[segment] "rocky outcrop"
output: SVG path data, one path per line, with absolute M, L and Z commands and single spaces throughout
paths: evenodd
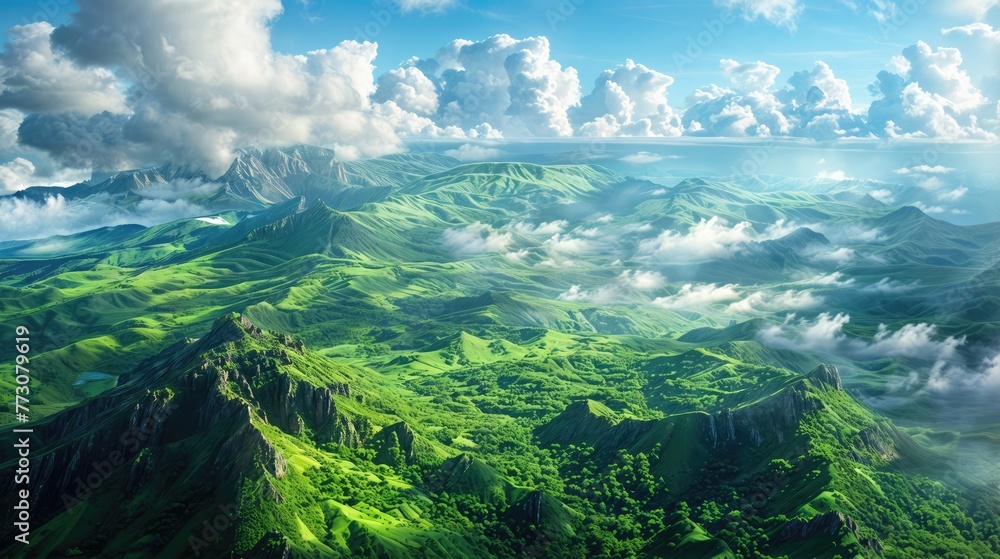
M 806 413 L 820 408 L 822 404 L 819 400 L 808 395 L 800 382 L 787 387 L 775 394 L 758 402 L 735 410 L 725 409 L 709 414 L 703 430 L 705 436 L 713 448 L 731 442 L 747 442 L 758 448 L 766 444 L 784 442 L 787 435 L 792 432 Z
M 843 390 L 842 379 L 836 366 L 827 364 L 821 364 L 806 375 L 808 378 L 816 382 L 819 386 L 832 388 L 836 390 Z
M 328 386 L 315 386 L 309 383 L 296 381 L 284 374 L 279 374 L 257 391 L 257 397 L 268 416 L 268 421 L 290 434 L 301 434 L 306 426 L 314 430 L 314 434 L 319 442 L 336 442 L 350 446 L 359 446 L 373 428 L 366 420 L 353 420 L 338 411 L 334 395 L 350 397 L 350 387 L 346 384 L 335 384 Z
M 886 462 L 890 462 L 900 457 L 894 439 L 893 426 L 876 424 L 860 431 L 851 451 L 850 455 L 852 460 L 865 464 L 872 465 L 880 460 Z
M 192 448 L 208 449 L 200 458 L 223 474 L 212 482 L 220 492 L 237 491 L 244 478 L 265 475 L 281 479 L 288 469 L 285 459 L 254 424 L 269 416 L 288 420 L 301 414 L 320 439 L 358 446 L 372 431 L 367 421 L 354 420 L 336 410 L 335 396 L 349 397 L 351 389 L 344 383 L 321 387 L 291 380 L 278 366 L 305 347 L 288 337 L 266 333 L 240 314 L 223 315 L 202 339 L 179 342 L 141 363 L 116 388 L 51 417 L 35 427 L 31 483 L 34 506 L 31 513 L 40 524 L 95 494 L 116 494 L 124 500 L 135 496 L 169 464 L 185 464 L 188 458 L 180 441 L 211 441 L 210 446 L 195 442 Z M 257 389 L 274 397 L 260 402 L 254 388 L 259 375 L 266 375 L 264 384 L 275 390 Z M 13 492 L 13 475 L 0 477 L 0 491 Z M 0 463 L 9 462 L 12 444 L 0 445 Z M 239 345 L 244 340 L 253 340 L 252 344 Z M 300 424 L 287 421 L 285 427 Z M 276 490 L 271 497 L 279 500 Z
M 284 457 L 263 435 L 252 423 L 252 410 L 247 406 L 244 416 L 239 418 L 241 425 L 221 446 L 214 461 L 215 466 L 230 469 L 238 473 L 241 478 L 248 471 L 252 471 L 255 464 L 260 464 L 270 474 L 279 479 L 285 476 L 287 468 L 287 463 Z
M 853 518 L 838 511 L 831 511 L 813 517 L 807 520 L 801 519 L 795 519 L 788 522 L 781 530 L 778 535 L 778 542 L 789 542 L 802 541 L 818 537 L 836 538 L 848 534 L 853 535 L 859 546 L 881 555 L 883 546 L 879 540 L 862 538 L 859 532 L 859 526 Z
M 832 511 L 815 516 L 809 520 L 797 519 L 789 521 L 781 530 L 779 534 L 779 541 L 795 541 L 804 540 L 821 535 L 836 536 L 843 530 L 850 532 L 860 539 L 858 532 L 859 526 L 852 518 L 838 511 Z
M 376 450 L 375 462 L 392 466 L 404 465 L 399 463 L 399 456 L 405 464 L 412 464 L 417 461 L 416 436 L 408 424 L 401 421 L 388 426 L 374 435 L 368 445 Z

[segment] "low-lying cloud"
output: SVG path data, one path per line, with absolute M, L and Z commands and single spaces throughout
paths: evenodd
M 770 346 L 793 350 L 836 354 L 857 360 L 869 360 L 894 357 L 916 358 L 931 362 L 955 359 L 958 350 L 965 342 L 965 337 L 940 336 L 935 325 L 924 323 L 910 323 L 892 332 L 884 323 L 878 326 L 875 336 L 870 339 L 849 336 L 842 330 L 850 321 L 850 315 L 843 313 L 835 314 L 821 313 L 814 319 L 801 319 L 792 314 L 787 316 L 782 324 L 769 326 L 760 331 L 759 337 L 762 342 Z
M 677 310 L 689 309 L 730 302 L 740 299 L 741 295 L 736 284 L 717 285 L 713 283 L 700 285 L 684 284 L 678 292 L 672 295 L 657 298 L 652 301 L 653 305 L 666 309 Z
M 130 210 L 125 210 L 93 198 L 85 201 L 69 201 L 61 195 L 46 196 L 42 201 L 10 197 L 0 199 L 0 211 L 5 217 L 0 223 L 0 241 L 42 238 L 57 235 L 69 235 L 82 231 L 125 224 L 137 224 L 147 226 L 157 225 L 180 219 L 206 215 L 211 213 L 203 207 L 185 200 L 143 199 Z
M 694 262 L 712 259 L 728 258 L 737 250 L 739 244 L 751 241 L 753 230 L 749 222 L 740 222 L 730 227 L 725 219 L 716 216 L 707 220 L 703 219 L 689 228 L 685 234 L 674 230 L 665 230 L 655 238 L 641 241 L 638 248 L 638 256 L 662 261 L 677 262 Z
M 476 222 L 463 227 L 446 229 L 442 236 L 442 244 L 457 256 L 468 256 L 491 252 L 505 252 L 512 241 L 512 235 L 508 232 L 502 232 L 487 224 Z

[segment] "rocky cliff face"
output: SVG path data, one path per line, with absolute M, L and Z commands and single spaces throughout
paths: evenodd
M 414 464 L 417 460 L 416 435 L 406 422 L 398 422 L 384 428 L 373 436 L 369 444 L 377 453 L 375 462 L 394 466 L 401 466 L 398 462 L 400 456 L 405 464 Z
M 805 375 L 803 380 L 809 383 L 797 382 L 762 400 L 735 410 L 725 409 L 710 414 L 705 429 L 705 434 L 713 447 L 730 442 L 748 442 L 756 447 L 772 443 L 781 443 L 793 432 L 805 414 L 823 408 L 823 402 L 809 393 L 810 388 L 824 390 L 843 390 L 841 378 L 838 370 L 834 365 L 823 364 Z
M 713 447 L 732 442 L 747 442 L 757 447 L 770 443 L 781 443 L 795 428 L 804 414 L 822 406 L 820 400 L 809 397 L 802 385 L 792 385 L 763 400 L 736 410 L 726 409 L 709 414 L 703 431 Z
M 33 498 L 33 520 L 38 526 L 93 496 L 127 501 L 139 495 L 153 480 L 169 479 L 196 461 L 208 489 L 198 496 L 188 497 L 194 506 L 201 498 L 208 503 L 222 495 L 231 503 L 247 479 L 262 479 L 263 498 L 278 502 L 282 498 L 269 479 L 282 479 L 289 468 L 284 456 L 265 436 L 259 427 L 265 421 L 293 435 L 310 429 L 315 440 L 359 446 L 374 429 L 368 420 L 353 418 L 338 410 L 337 398 L 351 398 L 351 387 L 342 382 L 320 387 L 291 377 L 283 368 L 305 347 L 289 337 L 268 333 L 253 325 L 245 316 L 226 315 L 218 320 L 210 331 L 200 339 L 175 344 L 131 371 L 115 389 L 50 417 L 33 428 L 41 447 L 33 448 L 34 461 L 30 487 Z M 6 471 L 13 463 L 9 443 L 1 445 L 0 462 Z M 13 475 L 0 476 L 0 491 L 13 492 Z M 9 509 L 3 512 L 8 527 L 13 520 Z
M 838 511 L 831 511 L 813 517 L 807 520 L 801 519 L 795 519 L 788 522 L 781 530 L 778 535 L 778 540 L 782 542 L 789 542 L 804 541 L 812 538 L 821 537 L 837 538 L 847 535 L 853 536 L 867 556 L 869 551 L 881 556 L 882 550 L 882 544 L 878 539 L 863 539 L 859 532 L 859 526 L 853 518 Z

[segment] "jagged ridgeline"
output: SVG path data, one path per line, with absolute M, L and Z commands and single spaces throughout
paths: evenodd
M 102 204 L 126 214 L 171 184 L 206 214 L 153 226 L 121 225 L 59 237 L 0 242 L 0 324 L 32 331 L 32 546 L 10 546 L 11 506 L 4 506 L 0 557 L 465 558 L 790 558 L 1000 558 L 1000 501 L 994 481 L 998 423 L 992 402 L 929 388 L 932 363 L 915 356 L 878 355 L 872 339 L 928 322 L 927 344 L 953 336 L 955 354 L 990 347 L 1000 333 L 1000 224 L 959 225 L 930 217 L 917 208 L 888 206 L 867 194 L 876 186 L 909 201 L 921 193 L 881 183 L 748 177 L 727 179 L 690 178 L 666 185 L 629 177 L 605 166 L 461 162 L 436 153 L 415 153 L 345 163 L 323 148 L 243 149 L 225 175 L 214 179 L 174 165 L 131 171 L 57 191 L 71 204 Z M 12 495 L 14 419 L 10 406 L 0 402 L 0 496 Z M 829 351 L 794 335 L 825 313 L 851 315 Z M 40 186 L 15 195 L 40 201 L 56 191 Z M 12 375 L 0 375 L 0 392 L 13 394 Z M 13 363 L 12 347 L 0 343 L 0 363 Z

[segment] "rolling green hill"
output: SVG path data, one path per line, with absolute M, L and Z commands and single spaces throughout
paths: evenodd
M 0 243 L 0 324 L 31 331 L 34 543 L 27 548 L 8 548 L 12 509 L 7 510 L 1 554 L 18 557 L 243 557 L 478 558 L 823 558 L 1000 557 L 999 436 L 988 372 L 996 351 L 999 225 L 958 225 L 859 196 L 855 184 L 805 183 L 761 177 L 656 184 L 590 165 L 542 165 L 514 162 L 464 164 L 431 152 L 344 163 L 322 147 L 243 150 L 225 176 L 211 180 L 172 166 L 129 172 L 66 190 L 68 200 L 104 195 L 124 207 L 175 179 L 212 182 L 193 199 L 215 213 L 151 227 L 125 225 L 66 236 Z M 14 409 L 9 399 L 0 405 L 0 484 L 12 494 Z M 0 362 L 10 369 L 15 349 L 0 343 Z M 14 375 L 4 372 L 0 392 L 13 395 Z

